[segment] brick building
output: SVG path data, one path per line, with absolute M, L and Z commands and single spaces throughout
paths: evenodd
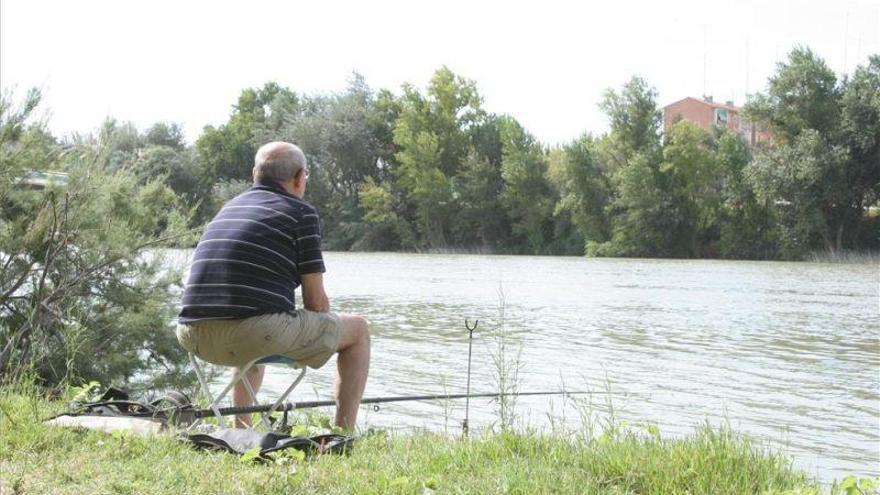
M 710 130 L 714 127 L 725 129 L 740 134 L 750 146 L 754 146 L 758 143 L 766 141 L 769 136 L 767 132 L 760 129 L 741 118 L 741 108 L 734 106 L 732 100 L 724 103 L 715 103 L 711 97 L 706 97 L 702 100 L 691 97 L 687 97 L 664 107 L 663 111 L 664 117 L 664 133 L 668 133 L 671 126 L 679 120 L 687 120 L 695 123 L 706 130 Z

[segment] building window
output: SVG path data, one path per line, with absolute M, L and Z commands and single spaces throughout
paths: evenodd
M 724 128 L 728 127 L 728 110 L 724 108 L 715 108 L 714 111 L 714 121 L 715 125 Z

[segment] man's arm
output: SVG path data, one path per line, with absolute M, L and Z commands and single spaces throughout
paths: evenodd
M 324 289 L 322 273 L 312 273 L 302 275 L 302 296 L 304 308 L 311 311 L 320 312 L 329 312 L 330 308 L 329 300 Z

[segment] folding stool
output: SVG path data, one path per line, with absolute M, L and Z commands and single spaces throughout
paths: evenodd
M 225 421 L 220 412 L 220 403 L 239 381 L 243 383 L 253 403 L 257 404 L 256 395 L 249 381 L 245 378 L 248 371 L 255 365 L 276 365 L 291 368 L 300 368 L 300 371 L 295 379 L 273 404 L 269 411 L 261 413 L 262 421 L 267 428 L 271 430 L 270 414 L 276 410 L 282 405 L 293 390 L 302 380 L 306 372 L 306 367 L 283 355 L 271 355 L 255 359 L 240 368 L 233 378 L 215 398 L 211 393 L 203 371 L 194 354 L 189 353 L 189 359 L 195 371 L 199 381 L 202 394 L 206 396 L 210 402 L 209 408 L 213 411 L 221 427 L 225 427 Z

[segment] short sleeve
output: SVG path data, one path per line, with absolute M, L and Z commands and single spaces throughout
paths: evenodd
M 325 272 L 325 268 L 322 255 L 322 239 L 318 214 L 312 211 L 303 215 L 295 230 L 295 235 L 297 259 L 297 267 L 300 275 L 312 273 L 321 273 Z

